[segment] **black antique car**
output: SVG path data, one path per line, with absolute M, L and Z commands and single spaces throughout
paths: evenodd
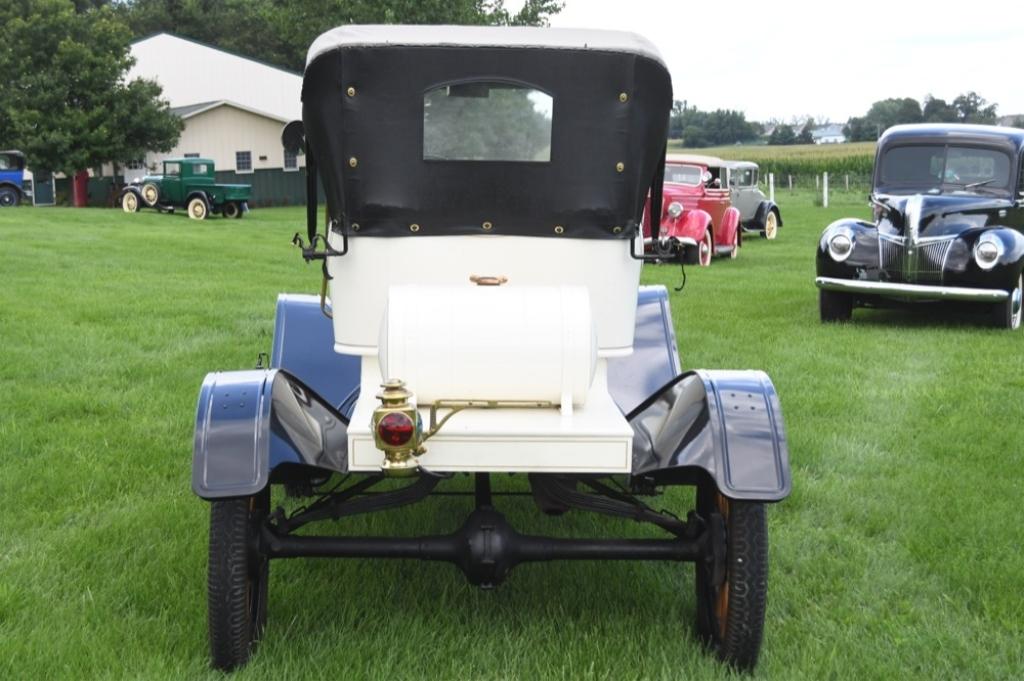
M 266 625 L 269 563 L 299 556 L 447 561 L 482 588 L 495 588 L 522 562 L 560 560 L 645 560 L 695 563 L 691 613 L 701 638 L 718 657 L 743 670 L 755 666 L 761 645 L 767 589 L 767 506 L 788 496 L 792 482 L 779 400 L 768 376 L 760 371 L 681 371 L 664 287 L 638 287 L 644 257 L 640 223 L 648 192 L 659 215 L 672 91 L 669 74 L 653 44 L 631 33 L 529 28 L 346 26 L 320 36 L 310 49 L 302 87 L 303 119 L 287 125 L 282 136 L 286 149 L 305 149 L 307 164 L 307 232 L 293 240 L 322 275 L 320 295 L 280 296 L 269 368 L 208 374 L 199 396 L 193 456 L 193 491 L 210 502 L 208 598 L 210 646 L 214 665 L 225 670 L 244 664 Z M 515 484 L 544 514 L 593 513 L 645 522 L 657 530 L 653 538 L 566 538 L 519 533 L 498 509 L 524 499 L 507 487 Z M 421 502 L 435 492 L 465 495 L 467 516 L 456 531 L 413 537 L 400 525 L 378 537 L 360 534 L 351 517 Z M 650 497 L 675 484 L 696 487 L 695 505 L 672 512 Z M 320 187 L 326 199 L 326 221 L 316 205 Z M 290 503 L 272 488 L 309 498 Z
M 854 219 L 839 219 L 824 230 L 817 251 L 817 279 L 821 321 L 849 321 L 856 306 L 880 306 L 923 301 L 964 301 L 986 306 L 996 327 L 1012 329 L 1020 328 L 1024 261 L 1024 130 L 1002 127 L 954 124 L 895 125 L 878 142 L 870 200 L 874 207 L 875 223 Z

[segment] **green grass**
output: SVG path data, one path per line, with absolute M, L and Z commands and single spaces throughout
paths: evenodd
M 302 209 L 259 210 L 240 221 L 191 222 L 183 217 L 96 210 L 19 208 L 0 213 L 0 679 L 216 679 L 207 662 L 205 604 L 207 506 L 189 491 L 194 405 L 201 379 L 210 370 L 250 367 L 271 342 L 276 293 L 316 291 L 319 268 L 304 265 L 287 241 L 302 222 Z M 839 216 L 868 214 L 863 194 L 835 195 L 830 209 L 814 208 L 810 194 L 777 193 L 786 223 L 775 242 L 748 239 L 737 261 L 717 260 L 707 269 L 689 268 L 686 289 L 670 296 L 684 367 L 766 369 L 781 395 L 793 467 L 794 495 L 770 510 L 771 570 L 766 634 L 759 679 L 1019 678 L 1024 668 L 1024 534 L 1020 505 L 1024 482 L 1024 334 L 987 329 L 980 318 L 946 311 L 857 311 L 852 325 L 820 326 L 817 317 L 812 253 L 821 227 Z M 409 562 L 298 560 L 273 564 L 268 639 L 238 679 L 367 678 L 412 679 L 726 678 L 730 676 L 694 642 L 692 567 L 663 564 L 589 563 L 521 566 L 497 592 L 477 592 L 451 566 Z M 348 522 L 352 532 L 447 532 L 459 525 L 468 502 L 449 497 Z M 522 498 L 498 503 L 522 531 L 568 534 L 646 533 L 632 524 L 573 513 L 559 520 L 542 517 Z M 676 266 L 645 267 L 644 282 L 677 284 Z M 678 489 L 659 502 L 684 513 L 690 493 Z

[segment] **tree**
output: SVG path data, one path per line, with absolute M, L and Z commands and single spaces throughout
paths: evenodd
M 787 124 L 780 124 L 770 133 L 768 145 L 791 145 L 797 143 L 797 137 L 792 127 Z
M 971 91 L 958 97 L 951 103 L 957 114 L 957 120 L 964 123 L 972 123 L 991 124 L 995 122 L 997 117 L 997 104 L 987 105 L 987 101 L 975 92 Z
M 307 48 L 318 35 L 340 24 L 356 23 L 547 25 L 548 17 L 562 9 L 561 0 L 527 0 L 518 12 L 510 13 L 501 0 L 127 0 L 117 7 L 137 37 L 165 31 L 297 71 L 304 69 Z
M 815 122 L 813 118 L 808 118 L 805 122 L 797 139 L 797 143 L 802 144 L 813 144 L 814 140 L 812 132 L 815 126 Z
M 139 157 L 147 150 L 169 151 L 179 137 L 183 122 L 169 111 L 167 104 L 159 99 L 160 87 L 154 82 L 138 79 L 128 82 L 124 77 L 132 62 L 129 52 L 130 33 L 109 7 L 85 7 L 79 12 L 71 0 L 21 0 L 8 8 L 6 16 L 0 9 L 0 43 L 7 48 L 0 52 L 0 73 L 7 74 L 0 81 L 0 140 L 25 152 L 32 167 L 71 174 L 109 162 Z
M 685 102 L 674 101 L 670 122 L 670 137 L 681 139 L 684 147 L 699 147 L 717 145 L 725 145 L 755 139 L 757 134 L 754 128 L 746 119 L 744 114 L 739 111 L 721 109 L 709 112 L 701 111 L 695 107 L 689 108 Z
M 925 122 L 954 122 L 958 120 L 957 112 L 955 108 L 946 102 L 944 99 L 936 98 L 929 94 L 925 98 L 922 113 L 922 117 Z
M 1018 115 L 1013 118 L 1010 124 L 1012 127 L 1024 129 L 1024 115 Z

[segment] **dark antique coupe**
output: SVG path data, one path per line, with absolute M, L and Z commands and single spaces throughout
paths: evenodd
M 560 560 L 643 560 L 693 564 L 689 613 L 708 648 L 735 668 L 751 669 L 757 661 L 764 626 L 768 562 L 767 506 L 788 496 L 792 482 L 779 400 L 768 376 L 760 371 L 680 370 L 666 290 L 638 286 L 644 257 L 640 222 L 648 194 L 654 215 L 661 215 L 668 123 L 673 99 L 669 72 L 651 42 L 630 33 L 560 29 L 426 26 L 345 26 L 321 35 L 310 49 L 302 90 L 303 120 L 288 124 L 282 136 L 287 149 L 307 152 L 306 235 L 294 237 L 306 260 L 320 263 L 321 294 L 279 297 L 269 368 L 208 374 L 197 405 L 192 489 L 210 503 L 208 617 L 213 665 L 224 670 L 243 665 L 265 630 L 270 563 L 299 556 L 449 561 L 480 588 L 496 588 L 521 563 Z M 654 529 L 649 537 L 557 537 L 519 532 L 504 515 L 526 493 L 544 514 L 598 514 L 641 521 Z M 416 536 L 394 516 L 377 524 L 381 534 L 368 537 L 352 517 L 420 503 L 436 492 L 464 495 L 466 518 L 457 529 L 429 503 L 415 510 L 439 533 Z M 374 573 L 334 572 L 342 599 Z M 637 600 L 663 597 L 683 584 L 646 592 L 650 574 L 637 571 Z M 651 498 L 663 488 L 695 486 L 695 495 Z M 274 634 L 280 638 L 308 635 L 286 624 Z M 402 573 L 410 581 L 437 578 L 414 568 Z M 381 606 L 380 616 L 400 620 L 404 611 Z M 273 489 L 308 498 L 290 503 Z M 326 198 L 326 211 L 318 212 L 318 189 Z
M 871 199 L 874 206 L 875 223 L 846 218 L 827 226 L 820 240 L 816 259 L 821 321 L 849 321 L 854 307 L 924 301 L 963 301 L 987 306 L 997 327 L 1015 329 L 1021 326 L 1022 270 L 1024 266 L 1024 130 L 979 125 L 926 124 L 891 127 L 878 142 Z

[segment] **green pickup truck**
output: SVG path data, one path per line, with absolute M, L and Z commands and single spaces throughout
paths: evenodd
M 173 212 L 176 207 L 186 207 L 189 218 L 203 220 L 211 213 L 220 214 L 228 218 L 241 218 L 248 209 L 248 202 L 251 196 L 251 185 L 241 184 L 217 184 L 213 160 L 200 158 L 172 158 L 163 160 L 163 174 L 144 177 L 129 184 L 122 190 L 119 200 L 124 212 L 135 213 L 145 206 L 152 207 L 162 211 Z

